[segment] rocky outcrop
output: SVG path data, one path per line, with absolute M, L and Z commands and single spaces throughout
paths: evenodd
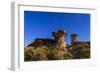
M 59 30 L 55 32 L 52 32 L 52 34 L 54 38 L 53 39 L 39 38 L 38 38 L 30 44 L 25 48 L 25 53 L 24 51 L 25 59 L 24 57 L 25 61 L 30 61 L 45 60 L 56 60 L 67 59 L 67 58 L 71 59 L 72 57 L 72 56 L 67 50 L 67 44 L 64 40 L 64 39 L 67 34 L 64 30 Z
M 39 47 L 39 46 L 48 46 L 49 47 L 49 46 L 57 47 L 57 46 L 60 47 L 61 45 L 62 47 L 66 47 L 66 42 L 64 40 L 66 35 L 68 34 L 64 30 L 58 30 L 57 32 L 52 32 L 52 35 L 54 38 L 53 39 L 47 39 L 47 38 L 36 38 L 35 41 L 32 42 L 31 44 L 28 45 L 27 47 L 31 46 L 31 47 L 34 46 L 34 47 Z M 59 46 L 58 46 L 59 45 Z
M 57 32 L 52 32 L 52 36 L 55 37 L 50 39 L 46 38 L 36 38 L 35 41 L 34 41 L 31 43 L 26 47 L 25 46 L 24 53 L 24 60 L 27 61 L 37 61 L 41 60 L 39 61 L 46 60 L 57 60 L 72 59 L 85 59 L 90 58 L 90 42 L 88 41 L 79 41 L 76 39 L 78 35 L 76 34 L 72 34 L 71 37 L 71 45 L 68 45 L 64 40 L 67 34 L 65 31 L 60 29 L 61 30 L 55 31 Z

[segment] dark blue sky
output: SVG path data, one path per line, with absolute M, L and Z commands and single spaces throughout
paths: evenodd
M 56 12 L 58 13 L 54 12 L 44 12 L 28 11 L 24 11 L 24 40 L 25 46 L 32 42 L 33 41 L 35 40 L 33 39 L 40 38 L 53 38 L 51 33 L 54 31 L 58 30 L 59 29 L 63 29 L 67 32 L 67 36 L 66 36 L 65 40 L 69 45 L 70 43 L 70 36 L 73 32 L 74 33 L 78 34 L 78 39 L 81 40 L 90 40 L 90 14 L 70 13 L 60 13 Z

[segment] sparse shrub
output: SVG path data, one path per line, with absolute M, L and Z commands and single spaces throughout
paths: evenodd
M 25 54 L 24 52 L 25 58 L 24 57 L 25 61 L 33 61 L 46 60 L 58 60 L 67 59 L 71 59 L 72 57 L 72 55 L 68 52 L 66 48 L 62 50 L 60 49 L 55 48 L 51 47 L 43 46 L 42 47 L 38 47 L 34 49 L 34 47 L 31 47 L 25 48 Z
M 34 56 L 35 52 L 34 47 L 28 47 L 24 49 L 24 60 L 26 61 L 30 61 L 34 59 Z

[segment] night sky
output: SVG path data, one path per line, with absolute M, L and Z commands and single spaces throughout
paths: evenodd
M 90 39 L 90 14 L 74 13 L 66 13 L 50 12 L 41 12 L 37 11 L 39 12 L 33 11 L 24 11 L 24 40 L 25 46 L 26 46 L 37 38 L 50 38 L 48 39 L 52 38 L 50 39 L 54 38 L 52 36 L 52 32 L 55 31 L 60 30 L 58 29 L 63 29 L 67 32 L 67 36 L 66 36 L 65 40 L 69 45 L 71 41 L 70 36 L 73 32 L 74 33 L 78 34 L 78 40 L 89 41 Z

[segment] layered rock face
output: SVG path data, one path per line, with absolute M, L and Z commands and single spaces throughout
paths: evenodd
M 60 29 L 61 30 L 55 31 L 57 32 L 52 32 L 52 36 L 55 37 L 51 39 L 45 38 L 36 38 L 35 41 L 34 41 L 31 43 L 26 47 L 25 46 L 24 53 L 24 60 L 27 61 L 35 61 L 50 60 L 57 60 L 72 59 L 77 59 L 86 58 L 90 58 L 90 44 L 89 42 L 77 41 L 76 38 L 75 34 L 73 38 L 73 36 L 71 36 L 72 40 L 71 45 L 68 45 L 64 40 L 67 34 L 65 31 Z

